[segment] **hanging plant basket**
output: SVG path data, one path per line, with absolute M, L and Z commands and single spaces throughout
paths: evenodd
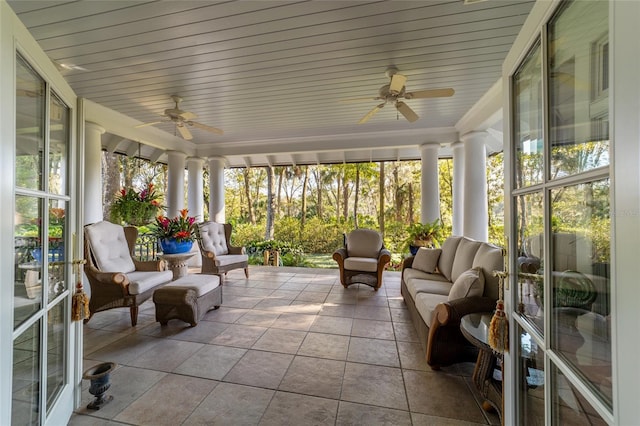
M 112 221 L 119 223 L 123 222 L 128 225 L 139 226 L 147 225 L 153 221 L 158 213 L 158 206 L 145 201 L 127 200 L 122 200 L 117 206 L 115 204 L 112 210 Z

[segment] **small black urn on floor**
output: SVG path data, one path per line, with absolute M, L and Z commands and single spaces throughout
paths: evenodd
M 83 375 L 83 379 L 90 380 L 90 384 L 89 393 L 95 396 L 95 400 L 87 405 L 87 409 L 99 410 L 104 405 L 113 399 L 113 395 L 105 396 L 106 391 L 110 388 L 110 373 L 115 369 L 116 364 L 112 362 L 105 362 L 97 365 L 85 371 Z

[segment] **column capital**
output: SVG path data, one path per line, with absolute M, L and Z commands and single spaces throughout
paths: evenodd
M 418 146 L 419 147 L 421 152 L 430 151 L 437 151 L 439 150 L 441 146 L 439 142 L 426 142 Z
M 185 159 L 187 158 L 187 154 L 181 151 L 169 150 L 170 151 L 166 151 L 168 156 L 171 158 L 180 158 Z
M 483 142 L 485 141 L 485 138 L 490 134 L 486 131 L 473 131 L 464 134 L 460 136 L 460 140 L 464 143 L 470 142 L 472 141 L 479 140 Z
M 106 131 L 106 129 L 98 124 L 97 124 L 93 122 L 85 121 L 85 128 L 88 129 L 96 131 L 100 134 L 104 134 Z
M 201 167 L 204 163 L 205 159 L 201 157 L 197 157 L 195 156 L 193 157 L 187 157 L 186 160 L 188 164 L 191 164 L 198 165 Z
M 207 158 L 207 159 L 210 165 L 216 165 L 220 167 L 224 168 L 226 164 L 226 158 L 222 156 L 211 156 Z

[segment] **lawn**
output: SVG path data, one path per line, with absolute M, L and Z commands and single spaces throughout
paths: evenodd
M 332 254 L 321 253 L 323 254 L 305 254 L 305 260 L 309 262 L 309 267 L 320 268 L 324 268 L 337 269 L 337 265 L 336 261 L 332 259 Z

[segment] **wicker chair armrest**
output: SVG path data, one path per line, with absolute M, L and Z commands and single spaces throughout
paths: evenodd
M 162 260 L 139 261 L 134 259 L 134 264 L 137 271 L 163 271 L 167 269 L 166 261 Z
M 202 250 L 202 254 L 205 258 L 213 260 L 217 259 L 216 258 L 216 254 L 213 252 L 205 250 Z
M 456 299 L 446 302 L 441 303 L 437 305 L 434 311 L 434 316 L 432 320 L 432 328 L 447 325 L 459 325 L 460 321 L 463 316 L 471 313 L 490 312 L 494 310 L 496 302 L 494 299 L 487 297 L 466 297 L 464 298 Z
M 228 247 L 228 253 L 231 254 L 235 255 L 242 254 L 246 254 L 246 250 L 245 247 L 229 246 Z
M 123 273 L 119 272 L 104 272 L 90 266 L 86 266 L 85 271 L 89 277 L 102 284 L 113 284 L 117 285 L 121 287 L 125 290 L 129 283 L 127 276 Z

